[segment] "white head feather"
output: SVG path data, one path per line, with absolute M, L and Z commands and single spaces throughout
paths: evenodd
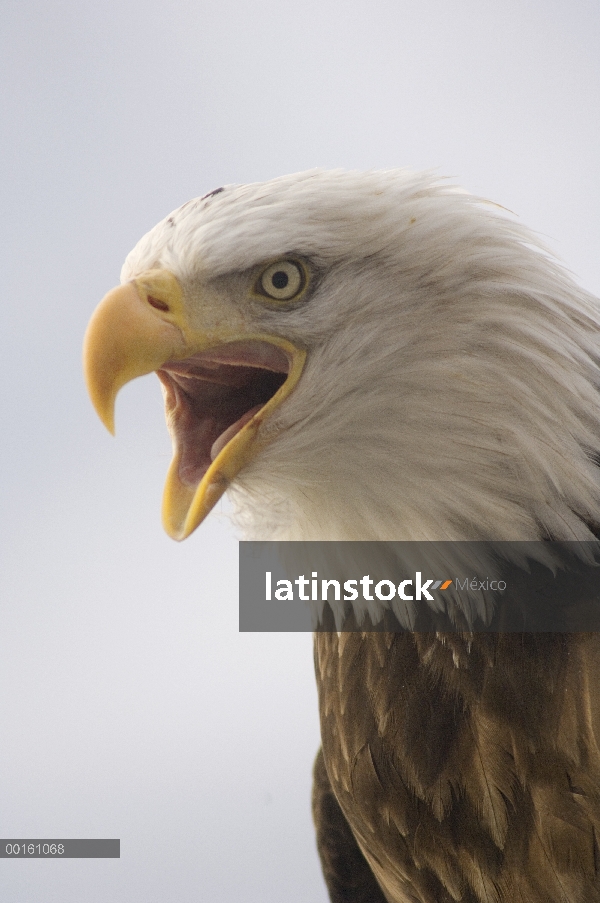
M 273 440 L 241 473 L 230 491 L 247 537 L 275 539 L 494 540 L 589 539 L 600 523 L 600 475 L 595 458 L 600 446 L 599 366 L 600 309 L 597 300 L 577 286 L 530 233 L 500 209 L 431 176 L 395 170 L 369 173 L 312 171 L 257 184 L 231 187 L 183 206 L 144 237 L 125 262 L 123 281 L 152 266 L 169 267 L 191 298 L 201 285 L 221 295 L 254 330 L 280 335 L 308 348 L 307 363 L 298 386 L 263 429 Z M 307 259 L 317 278 L 310 300 L 286 310 L 248 303 L 240 287 L 257 264 L 292 254 Z

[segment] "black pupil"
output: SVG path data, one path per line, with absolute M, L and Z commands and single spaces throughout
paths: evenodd
M 279 290 L 284 289 L 288 284 L 289 280 L 288 276 L 284 271 L 278 271 L 273 274 L 272 279 L 272 283 L 274 287 Z

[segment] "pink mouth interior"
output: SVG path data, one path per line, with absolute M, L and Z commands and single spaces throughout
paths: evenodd
M 179 478 L 184 485 L 194 487 L 198 485 L 213 460 L 231 439 L 273 396 L 285 381 L 290 369 L 290 359 L 279 347 L 265 341 L 234 342 L 202 352 L 182 361 L 168 362 L 157 372 L 165 391 L 165 410 L 168 427 L 179 455 Z

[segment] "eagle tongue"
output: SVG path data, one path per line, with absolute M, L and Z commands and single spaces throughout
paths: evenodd
M 238 432 L 244 427 L 261 408 L 263 405 L 259 404 L 250 409 L 240 418 L 223 432 L 212 445 L 210 454 L 211 460 L 215 460 L 218 454 L 233 437 Z

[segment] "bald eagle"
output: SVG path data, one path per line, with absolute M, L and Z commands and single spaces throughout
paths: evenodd
M 125 261 L 120 286 L 107 295 L 92 317 L 85 341 L 85 367 L 91 398 L 101 419 L 112 431 L 115 396 L 127 381 L 155 370 L 160 378 L 174 451 L 165 489 L 162 520 L 173 539 L 187 538 L 228 489 L 246 537 L 272 540 L 583 541 L 596 539 L 600 526 L 600 448 L 599 357 L 600 311 L 597 300 L 578 287 L 533 235 L 501 209 L 432 176 L 396 170 L 380 172 L 309 171 L 264 183 L 221 188 L 182 206 L 143 237 Z M 324 874 L 333 903 L 586 903 L 600 899 L 600 639 L 596 633 L 344 632 L 316 633 L 315 654 L 323 743 L 315 766 L 313 807 Z

